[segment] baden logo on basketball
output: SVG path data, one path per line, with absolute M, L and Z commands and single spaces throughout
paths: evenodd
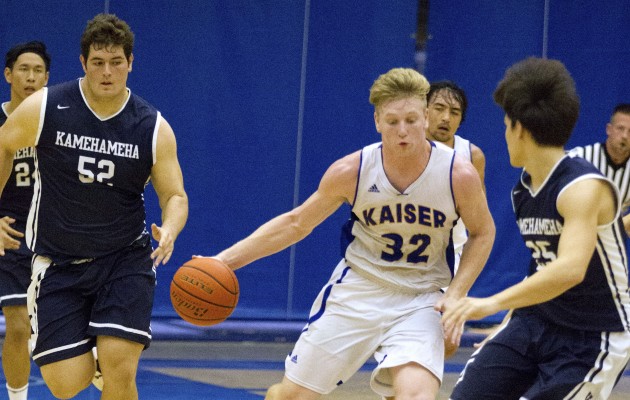
M 176 291 L 175 292 L 171 292 L 171 296 L 173 304 L 176 309 L 185 309 L 190 311 L 194 316 L 201 319 L 208 310 L 208 308 L 199 307 L 199 306 L 191 303 L 185 299 Z

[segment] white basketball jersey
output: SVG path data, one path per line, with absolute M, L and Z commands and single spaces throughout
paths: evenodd
M 465 243 L 468 239 L 468 235 L 463 222 L 460 218 L 453 229 L 453 243 L 455 254 L 457 255 L 455 269 L 457 269 L 459 260 Z M 469 140 L 463 138 L 457 135 L 454 135 L 454 149 L 457 155 L 464 158 L 468 161 L 472 162 L 471 144 Z
M 435 291 L 450 284 L 451 274 L 447 261 L 447 249 L 449 245 L 451 230 L 458 216 L 455 208 L 451 177 L 454 158 L 454 150 L 431 143 L 431 154 L 426 168 L 419 178 L 402 193 L 393 187 L 386 176 L 382 162 L 381 143 L 372 144 L 363 149 L 355 199 L 352 209 L 352 217 L 345 227 L 346 246 L 344 254 L 347 263 L 353 270 L 369 279 L 407 292 L 422 293 Z

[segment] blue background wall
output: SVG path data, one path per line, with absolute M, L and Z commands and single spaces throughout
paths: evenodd
M 124 0 L 99 1 L 61 0 L 51 3 L 32 0 L 0 0 L 0 52 L 4 53 L 15 42 L 38 39 L 46 42 L 53 57 L 50 85 L 83 75 L 79 61 L 79 38 L 87 20 L 105 9 L 128 21 L 136 35 L 135 59 L 128 87 L 158 107 L 177 133 L 180 159 L 190 200 L 190 220 L 179 238 L 172 261 L 159 269 L 154 316 L 174 316 L 168 293 L 170 280 L 177 267 L 195 254 L 211 255 L 239 240 L 268 219 L 301 203 L 315 190 L 322 174 L 334 160 L 380 138 L 373 128 L 372 109 L 367 100 L 371 83 L 381 73 L 398 66 L 413 67 L 418 0 L 379 1 L 364 0 L 358 8 L 356 2 L 332 0 L 295 1 L 291 0 L 259 1 L 237 0 L 156 1 Z M 629 1 L 601 2 L 595 8 L 588 1 L 434 1 L 430 4 L 426 75 L 430 80 L 453 79 L 466 89 L 471 103 L 467 119 L 460 132 L 484 149 L 487 159 L 486 183 L 489 203 L 499 231 L 491 259 L 471 294 L 488 295 L 522 278 L 528 256 L 515 230 L 508 192 L 519 172 L 509 167 L 503 136 L 502 112 L 492 103 L 492 91 L 508 66 L 524 57 L 545 55 L 562 60 L 575 77 L 582 100 L 582 112 L 571 146 L 605 139 L 604 126 L 615 103 L 629 100 L 630 28 L 627 23 L 630 12 Z M 346 205 L 298 245 L 238 271 L 242 297 L 232 318 L 305 319 L 312 301 L 339 258 L 338 232 L 350 209 Z M 148 222 L 159 222 L 160 212 L 151 188 L 147 190 Z M 8 99 L 8 85 L 0 85 L 0 99 Z

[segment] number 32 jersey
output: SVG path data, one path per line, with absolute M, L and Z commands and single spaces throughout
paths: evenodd
M 33 179 L 32 175 L 34 170 L 33 153 L 33 148 L 27 147 L 17 151 L 14 157 L 12 172 L 5 186 L 0 199 L 0 217 L 9 216 L 17 221 L 11 226 L 21 232 L 24 231 L 33 191 Z M 3 105 L 0 114 L 0 126 L 3 125 L 8 117 Z
M 39 132 L 35 144 L 35 156 L 36 178 L 32 202 L 27 222 L 26 241 L 30 249 L 38 254 L 47 256 L 60 264 L 74 259 L 93 258 L 114 252 L 129 245 L 145 231 L 145 213 L 143 193 L 155 161 L 155 150 L 160 113 L 141 98 L 131 93 L 119 111 L 110 117 L 100 119 L 88 105 L 80 86 L 81 79 L 46 88 L 43 99 Z
M 454 153 L 451 149 L 431 143 L 431 153 L 427 166 L 420 176 L 402 193 L 392 186 L 384 172 L 380 142 L 365 147 L 362 151 L 358 182 L 350 219 L 344 227 L 342 255 L 353 270 L 369 279 L 397 289 L 413 293 L 433 292 L 449 285 L 452 275 L 447 260 L 447 252 L 452 250 L 451 231 L 458 217 L 452 190 L 452 173 Z

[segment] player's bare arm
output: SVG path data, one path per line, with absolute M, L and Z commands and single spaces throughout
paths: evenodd
M 254 231 L 251 235 L 218 254 L 216 257 L 234 269 L 240 268 L 256 260 L 278 252 L 298 242 L 304 238 L 316 227 L 333 213 L 344 203 L 353 201 L 360 160 L 360 152 L 356 152 L 337 161 L 330 166 L 322 178 L 318 188 L 304 203 L 292 210 L 276 217 L 267 222 Z
M 485 169 L 486 161 L 485 156 L 482 150 L 477 146 L 471 143 L 471 153 L 472 163 L 479 175 L 483 189 L 485 190 Z
M 165 119 L 161 117 L 158 133 L 156 152 L 156 161 L 152 168 L 151 175 L 151 180 L 157 195 L 162 212 L 162 225 L 158 226 L 154 223 L 151 227 L 153 237 L 158 242 L 158 246 L 151 255 L 155 265 L 164 264 L 168 262 L 173 252 L 175 240 L 185 225 L 188 215 L 188 199 L 184 188 L 182 172 L 177 156 L 177 147 L 174 132 Z
M 626 214 L 623 218 L 623 222 L 624 228 L 627 234 L 630 235 L 630 214 Z
M 549 263 L 525 280 L 493 296 L 486 298 L 462 298 L 455 305 L 444 312 L 443 321 L 446 330 L 453 329 L 459 324 L 471 319 L 479 319 L 505 309 L 521 308 L 550 300 L 582 282 L 595 247 L 597 238 L 597 226 L 611 223 L 616 212 L 615 198 L 609 184 L 602 180 L 588 179 L 576 183 L 568 187 L 558 199 L 558 210 L 565 220 L 559 243 L 557 258 Z
M 460 158 L 456 158 L 453 168 L 453 189 L 458 212 L 469 232 L 469 238 L 464 246 L 458 270 L 443 298 L 435 304 L 435 309 L 443 312 L 453 306 L 456 301 L 466 296 L 487 261 L 493 245 L 496 231 L 493 219 L 488 208 L 486 197 L 484 193 L 479 175 L 473 165 L 469 162 Z M 448 342 L 458 345 L 463 332 L 464 321 L 462 321 L 456 328 L 446 332 Z
M 44 92 L 40 90 L 27 98 L 13 111 L 5 123 L 0 128 L 0 194 L 1 194 L 12 172 L 14 155 L 18 149 L 25 147 L 33 146 L 38 130 L 40 111 Z M 15 221 L 11 218 L 5 217 L 0 220 L 0 255 L 4 255 L 4 249 L 18 249 L 20 244 L 15 238 L 22 238 L 24 234 L 12 228 L 11 224 Z
M 495 237 L 495 225 L 487 204 L 487 200 L 483 190 L 481 180 L 476 170 L 470 162 L 462 159 L 456 159 L 453 168 L 453 188 L 456 205 L 458 212 L 469 232 L 469 238 L 464 248 L 458 272 L 451 283 L 446 298 L 456 299 L 465 296 L 484 266 L 489 256 Z
M 0 194 L 12 171 L 14 155 L 18 149 L 33 146 L 35 142 L 39 124 L 41 107 L 43 98 L 43 91 L 40 90 L 27 98 L 13 111 L 2 127 L 0 127 Z

